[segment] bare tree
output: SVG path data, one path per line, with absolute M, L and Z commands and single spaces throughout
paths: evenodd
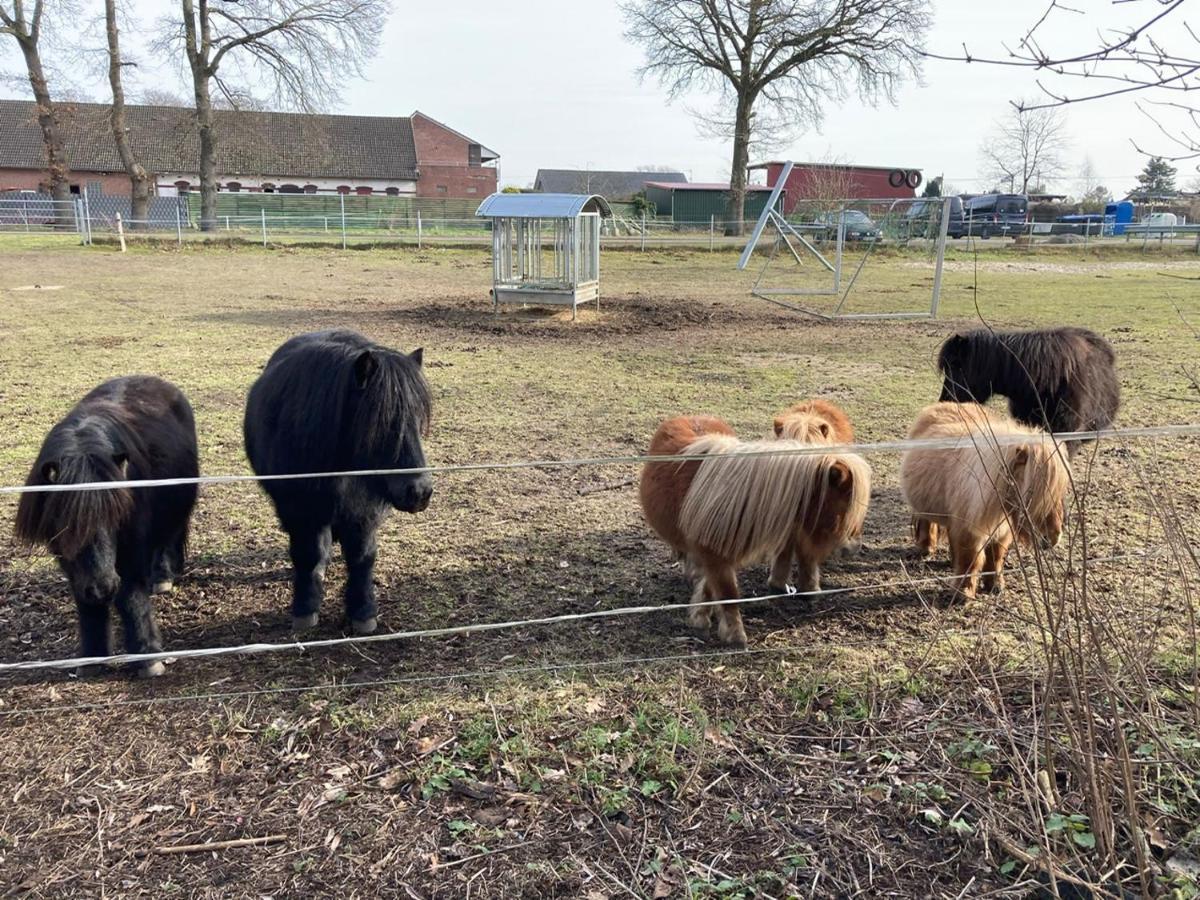
M 1019 39 L 1001 44 L 1004 53 L 978 55 L 964 45 L 961 53 L 926 53 L 927 58 L 983 65 L 1031 69 L 1041 73 L 1037 83 L 1042 93 L 1041 99 L 1013 101 L 1019 111 L 1060 108 L 1067 105 L 1118 97 L 1134 97 L 1136 106 L 1157 133 L 1157 141 L 1165 143 L 1168 152 L 1150 153 L 1137 137 L 1129 137 L 1135 149 L 1149 156 L 1159 155 L 1173 162 L 1200 158 L 1200 105 L 1193 99 L 1200 91 L 1200 32 L 1183 18 L 1185 0 L 1120 0 L 1110 5 L 1128 17 L 1124 25 L 1114 30 L 1098 31 L 1096 41 L 1088 50 L 1059 51 L 1045 45 L 1042 36 L 1047 23 L 1065 16 L 1086 16 L 1086 12 L 1060 0 L 1050 0 L 1041 15 Z
M 1090 156 L 1085 156 L 1079 172 L 1078 180 L 1079 186 L 1078 196 L 1084 197 L 1093 193 L 1096 188 L 1100 185 L 1099 177 L 1096 171 L 1094 162 Z
M 159 87 L 147 87 L 139 91 L 137 95 L 137 102 L 145 105 L 169 107 L 186 107 L 189 103 L 184 97 L 169 88 Z
M 163 45 L 183 49 L 193 86 L 200 150 L 201 229 L 209 230 L 215 225 L 217 185 L 216 152 L 218 138 L 214 122 L 214 92 L 235 107 L 259 86 L 277 103 L 308 111 L 333 101 L 344 78 L 362 74 L 362 66 L 374 53 L 390 8 L 390 0 L 181 0 L 181 19 L 167 21 Z
M 24 0 L 0 0 L 0 33 L 12 36 L 20 48 L 37 111 L 37 116 L 45 147 L 49 188 L 54 201 L 70 201 L 69 165 L 64 143 L 63 128 L 56 105 L 51 96 L 41 53 L 47 20 L 47 3 L 43 0 L 34 0 L 30 10 Z
M 1063 170 L 1063 153 L 1069 143 L 1066 132 L 1066 122 L 1060 111 L 1055 109 L 1028 109 L 1013 111 L 1009 117 L 997 123 L 996 130 L 980 148 L 988 170 L 988 176 L 1007 184 L 1010 192 L 1027 194 L 1032 187 L 1042 187 L 1048 181 L 1060 175 Z
M 718 88 L 733 111 L 727 130 L 733 137 L 730 198 L 725 232 L 741 235 L 750 144 L 755 135 L 787 118 L 790 123 L 819 120 L 823 101 L 845 97 L 847 84 L 854 84 L 863 100 L 894 99 L 894 90 L 905 78 L 919 75 L 920 53 L 931 19 L 927 0 L 625 0 L 621 7 L 627 23 L 626 37 L 643 48 L 646 57 L 640 73 L 657 79 L 676 97 L 694 88 Z
M 142 228 L 148 217 L 150 192 L 150 177 L 143 165 L 139 162 L 130 143 L 125 111 L 125 101 L 122 75 L 123 59 L 120 48 L 117 0 L 105 0 L 105 26 L 107 42 L 108 75 L 112 96 L 110 115 L 110 125 L 119 156 L 131 183 L 131 228 Z

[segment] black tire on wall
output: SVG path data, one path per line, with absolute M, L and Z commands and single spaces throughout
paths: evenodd
M 900 170 L 894 170 L 889 174 L 888 179 L 889 185 L 894 188 L 899 188 L 905 184 L 906 176 L 904 172 Z
M 905 177 L 905 184 L 914 190 L 920 186 L 922 182 L 922 174 L 918 171 L 914 170 L 908 172 Z

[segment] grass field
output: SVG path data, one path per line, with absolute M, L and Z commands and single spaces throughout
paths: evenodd
M 0 687 L 0 889 L 46 896 L 630 896 L 1025 896 L 1047 870 L 1035 861 L 1059 850 L 1076 872 L 1103 870 L 1102 850 L 1127 862 L 1138 839 L 1070 817 L 1096 803 L 1068 773 L 1045 809 L 1025 796 L 1027 734 L 1040 727 L 1040 600 L 1048 580 L 1075 585 L 1081 560 L 1149 550 L 1151 555 L 1093 566 L 1089 591 L 1122 613 L 1110 641 L 1144 648 L 1172 724 L 1196 708 L 1192 585 L 1163 546 L 1163 505 L 1176 510 L 1175 538 L 1194 547 L 1200 530 L 1197 440 L 1107 443 L 1076 468 L 1089 513 L 1053 572 L 1022 558 L 1005 598 L 943 609 L 925 576 L 947 574 L 945 557 L 926 566 L 905 560 L 909 517 L 898 493 L 895 455 L 871 456 L 875 481 L 862 554 L 831 561 L 823 582 L 857 592 L 748 613 L 749 652 L 729 655 L 689 630 L 681 612 L 297 653 L 180 661 L 154 683 L 45 674 L 6 677 Z M 639 454 L 662 418 L 687 411 L 720 414 L 745 437 L 765 435 L 776 411 L 805 396 L 827 396 L 849 411 L 862 441 L 895 440 L 940 389 L 933 362 L 940 342 L 957 326 L 1083 324 L 1109 337 L 1119 353 L 1124 425 L 1196 422 L 1200 263 L 1192 256 L 1002 250 L 949 256 L 939 320 L 830 325 L 753 299 L 731 252 L 607 252 L 602 259 L 602 308 L 569 315 L 518 309 L 490 312 L 490 261 L 484 250 L 168 249 L 50 246 L 20 239 L 0 245 L 0 484 L 21 483 L 45 433 L 90 386 L 119 373 L 152 372 L 179 384 L 196 408 L 204 473 L 246 473 L 240 423 L 245 393 L 274 347 L 293 334 L 334 326 L 355 328 L 397 349 L 423 346 L 435 413 L 426 451 L 431 464 Z M 388 520 L 377 570 L 382 630 L 393 631 L 685 601 L 684 579 L 640 518 L 630 466 L 442 474 L 428 512 Z M 256 485 L 205 487 L 196 512 L 189 575 L 156 608 L 169 649 L 289 641 L 287 545 Z M 11 544 L 12 498 L 0 501 L 0 657 L 5 661 L 74 656 L 74 614 L 67 587 L 49 558 Z M 1160 852 L 1158 882 L 1191 897 L 1195 883 L 1165 860 L 1200 853 L 1194 822 L 1200 744 L 1188 729 L 1152 736 L 1170 743 L 1170 763 L 1138 770 Z M 927 308 L 933 270 L 923 255 L 878 255 L 864 271 L 850 305 L 856 312 Z M 267 845 L 161 856 L 154 848 L 269 836 Z M 318 637 L 341 635 L 336 563 Z M 743 574 L 746 595 L 766 593 L 764 566 Z M 1131 731 L 1114 739 L 1143 747 L 1151 738 Z

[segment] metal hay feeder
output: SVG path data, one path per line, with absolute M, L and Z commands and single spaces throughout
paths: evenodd
M 571 306 L 573 320 L 579 304 L 594 300 L 599 309 L 599 261 L 601 218 L 613 216 L 608 204 L 601 196 L 552 193 L 494 193 L 481 203 L 475 215 L 491 218 L 493 255 L 493 303 L 496 311 L 501 303 Z

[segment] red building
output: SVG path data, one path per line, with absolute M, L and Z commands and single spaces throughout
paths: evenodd
M 787 181 L 784 202 L 784 214 L 789 215 L 800 201 L 815 199 L 903 199 L 913 197 L 922 180 L 920 170 L 908 167 L 883 167 L 820 163 L 804 163 L 796 162 Z M 784 161 L 769 161 L 749 167 L 750 171 L 765 170 L 767 184 L 774 187 L 785 165 Z
M 378 195 L 480 200 L 497 190 L 497 154 L 474 139 L 418 111 L 407 117 L 353 116 L 246 110 L 214 110 L 217 137 L 216 166 L 219 192 L 240 192 Z M 131 105 L 125 109 L 130 142 L 139 161 L 151 173 L 157 195 L 174 195 L 199 189 L 199 142 L 194 113 L 190 108 Z M 108 104 L 62 102 L 56 105 L 64 137 L 72 193 L 91 185 L 112 196 L 128 196 L 131 190 L 111 135 Z M 41 189 L 46 184 L 45 152 L 33 102 L 0 99 L 0 191 Z

